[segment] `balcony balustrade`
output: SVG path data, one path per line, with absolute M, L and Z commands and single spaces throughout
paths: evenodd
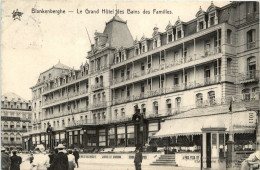
M 83 108 L 73 109 L 68 111 L 68 110 L 55 113 L 51 114 L 48 114 L 44 116 L 43 120 L 45 120 L 55 118 L 61 117 L 63 116 L 75 114 L 83 112 L 87 112 L 88 110 L 88 108 L 86 107 L 81 107 Z
M 103 82 L 99 83 L 98 83 L 94 85 L 92 85 L 92 91 L 94 91 L 104 89 L 104 87 Z
M 109 65 L 111 64 L 106 64 L 108 65 L 99 66 L 95 67 L 95 69 L 90 70 L 90 74 L 100 73 L 98 72 L 103 71 L 111 66 Z
M 216 76 L 208 78 L 204 78 L 203 80 L 198 82 L 198 81 L 176 84 L 171 88 L 161 88 L 154 90 L 149 90 L 144 93 L 140 93 L 140 95 L 135 95 L 122 98 L 113 99 L 113 105 L 119 104 L 131 101 L 139 100 L 143 99 L 160 95 L 169 93 L 176 92 L 183 90 L 190 89 L 197 87 L 202 87 L 202 86 L 215 84 L 221 81 L 220 75 L 216 75 Z
M 29 131 L 25 128 L 5 128 L 5 126 L 2 130 L 2 131 L 9 132 L 26 132 Z
M 247 71 L 249 72 L 239 74 L 240 83 L 247 83 L 252 82 L 259 81 L 260 73 L 260 71 L 258 70 L 250 70 L 252 71 Z
M 256 47 L 256 42 L 248 42 L 247 45 L 247 49 L 251 49 Z
M 162 63 L 158 66 L 154 66 L 142 71 L 133 73 L 129 75 L 123 77 L 117 78 L 111 81 L 111 84 L 116 84 L 132 79 L 137 78 L 153 73 L 158 72 L 158 71 L 174 67 L 174 66 L 186 63 L 188 63 L 195 60 L 199 60 L 202 58 L 208 57 L 214 55 L 221 53 L 221 47 L 215 47 L 214 50 L 206 51 L 205 50 L 205 55 L 203 55 L 199 57 L 197 57 L 197 54 L 196 54 L 192 56 L 185 56 L 181 58 L 175 59 L 174 61 Z
M 75 92 L 67 94 L 67 93 L 62 96 L 53 98 L 54 99 L 47 100 L 43 102 L 43 104 L 44 106 L 54 103 L 66 100 L 66 101 L 73 97 L 75 97 L 83 95 L 89 92 L 88 91 L 87 89 L 83 90 L 82 90 Z
M 2 140 L 1 143 L 5 145 L 13 146 L 18 145 L 22 145 L 22 141 L 14 141 Z
M 106 101 L 96 102 L 94 100 L 94 104 L 90 105 L 90 110 L 92 110 L 104 108 L 107 106 L 107 102 Z

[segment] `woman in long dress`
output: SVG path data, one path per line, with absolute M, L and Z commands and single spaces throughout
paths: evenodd
M 32 164 L 34 168 L 32 169 L 35 170 L 48 170 L 46 169 L 50 166 L 49 161 L 49 156 L 44 152 L 38 152 L 38 153 L 34 155 L 34 158 Z

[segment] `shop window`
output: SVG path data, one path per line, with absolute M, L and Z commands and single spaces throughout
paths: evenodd
M 108 133 L 108 146 L 111 147 L 115 146 L 115 129 L 116 128 L 113 127 L 109 128 Z
M 256 39 L 256 30 L 254 29 L 250 30 L 247 32 L 247 49 L 250 49 L 255 47 L 256 45 L 256 41 L 255 43 Z
M 127 126 L 127 146 L 136 146 L 134 145 L 135 141 L 134 131 L 134 127 L 132 124 L 131 126 Z
M 117 146 L 120 146 L 118 147 L 122 146 L 121 147 L 124 146 L 125 146 L 126 141 L 125 140 L 125 127 L 117 127 Z

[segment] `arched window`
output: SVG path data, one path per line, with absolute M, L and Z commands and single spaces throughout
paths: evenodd
M 17 133 L 16 136 L 16 141 L 19 142 L 21 141 L 21 134 Z
M 8 127 L 8 122 L 4 122 L 4 129 L 7 129 Z
M 196 93 L 196 106 L 202 106 L 203 102 L 203 97 L 202 93 L 198 93 L 197 95 Z
M 14 133 L 11 133 L 10 136 L 10 141 L 13 142 L 14 142 L 15 138 L 15 137 Z
M 247 74 L 248 78 L 253 79 L 251 78 L 255 78 L 256 74 L 256 57 L 252 56 L 254 57 L 249 57 L 247 60 L 247 67 L 248 73 Z
M 166 102 L 167 110 L 167 114 L 171 114 L 172 112 L 172 106 L 171 99 L 167 99 Z
M 157 115 L 158 115 L 158 102 L 156 100 L 154 103 L 153 101 L 154 114 Z
M 56 122 L 54 120 L 53 125 L 54 128 L 56 126 Z
M 17 122 L 16 124 L 16 128 L 19 129 L 20 129 L 21 125 L 20 127 L 20 122 Z
M 254 29 L 252 29 L 248 31 L 247 34 L 247 49 L 250 49 L 255 47 L 256 45 L 255 40 L 256 42 L 256 30 Z
M 4 133 L 4 140 L 7 141 L 8 141 L 9 137 L 8 133 Z
M 227 72 L 228 74 L 232 74 L 232 59 L 231 58 L 227 58 Z
M 242 95 L 242 100 L 246 101 L 250 100 L 250 90 L 248 89 L 244 89 L 243 88 L 242 93 L 243 97 Z
M 232 44 L 232 30 L 228 29 L 227 30 L 227 44 Z
M 10 128 L 14 128 L 14 122 L 11 122 L 10 124 Z
M 210 105 L 215 105 L 216 101 L 215 103 L 215 92 L 214 91 L 210 91 L 209 93 L 208 91 L 208 97 Z

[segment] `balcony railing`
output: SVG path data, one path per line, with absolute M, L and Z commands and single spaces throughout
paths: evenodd
M 92 89 L 93 91 L 96 90 L 100 90 L 104 88 L 103 82 L 101 83 L 97 83 L 99 84 L 92 85 Z
M 247 49 L 255 48 L 256 46 L 256 42 L 248 42 L 247 45 Z
M 75 114 L 83 112 L 87 112 L 88 110 L 88 108 L 86 107 L 81 107 L 83 108 L 73 109 L 68 111 L 68 110 L 55 113 L 51 114 L 48 114 L 44 116 L 43 120 L 51 119 L 53 118 L 57 118 L 63 116 Z
M 1 143 L 7 145 L 11 146 L 16 145 L 22 145 L 22 141 L 14 141 L 2 140 Z
M 2 130 L 2 131 L 11 132 L 27 132 L 27 129 L 21 128 L 5 128 L 5 126 Z
M 140 93 L 140 95 L 135 95 L 122 98 L 113 99 L 113 100 L 112 104 L 115 105 L 131 101 L 139 100 L 143 99 L 160 95 L 169 93 L 176 92 L 197 87 L 201 87 L 203 86 L 215 84 L 221 81 L 221 76 L 219 75 L 215 75 L 217 76 L 202 79 L 200 82 L 200 80 L 192 82 L 182 83 L 173 85 L 173 87 L 171 88 L 161 88 L 154 90 L 149 90 L 144 93 Z
M 252 82 L 259 81 L 260 71 L 258 70 L 250 70 L 252 71 L 247 71 L 249 72 L 239 74 L 240 83 L 247 83 Z
M 195 57 L 197 56 L 196 54 L 192 56 L 185 56 L 183 57 L 170 62 L 161 63 L 160 65 L 156 67 L 156 66 L 148 68 L 145 70 L 138 72 L 133 73 L 128 75 L 124 77 L 117 78 L 111 81 L 111 84 L 115 84 L 119 83 L 132 79 L 144 76 L 145 75 L 146 75 L 157 72 L 161 70 L 162 70 L 174 67 L 177 65 L 183 64 L 184 63 L 188 63 L 195 60 L 199 60 L 199 59 L 213 55 L 215 55 L 219 53 L 221 53 L 221 47 L 215 47 L 214 50 L 207 51 L 204 53 L 206 54 L 199 57 Z
M 94 101 L 95 104 L 90 105 L 90 110 L 100 109 L 101 108 L 105 108 L 107 106 L 107 102 L 105 101 L 101 102 L 97 102 L 95 103 Z
M 85 90 L 81 90 L 73 93 L 65 94 L 63 96 L 57 97 L 54 98 L 43 102 L 44 107 L 46 105 L 47 105 L 58 102 L 65 100 L 69 100 L 70 98 L 75 97 L 86 94 L 87 92 L 88 94 L 88 90 L 86 88 Z
M 109 63 L 108 65 L 99 66 L 94 69 L 90 70 L 90 74 L 93 74 L 104 70 L 110 67 Z

